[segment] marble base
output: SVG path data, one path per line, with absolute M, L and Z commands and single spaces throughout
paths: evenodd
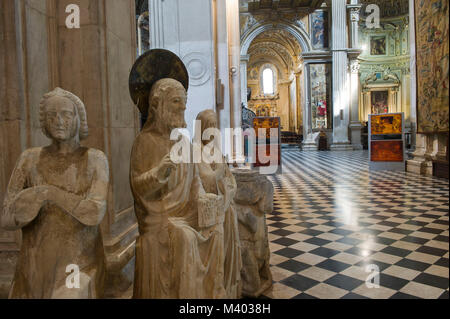
M 330 150 L 335 151 L 352 151 L 354 150 L 353 145 L 349 144 L 332 144 L 330 148 Z
M 362 126 L 358 121 L 358 123 L 350 125 L 351 134 L 351 138 L 352 146 L 354 150 L 362 150 L 363 148 L 361 141 L 361 134 Z
M 318 149 L 318 145 L 314 144 L 303 144 L 302 146 L 302 150 L 305 151 L 317 151 Z
M 422 160 L 410 159 L 412 160 L 407 160 L 407 166 L 406 164 L 407 172 L 415 173 L 421 175 L 431 176 L 433 175 L 433 171 L 432 162 L 430 161 Z

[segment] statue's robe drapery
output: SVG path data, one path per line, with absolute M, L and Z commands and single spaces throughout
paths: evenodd
M 156 173 L 160 161 L 169 153 L 174 143 L 144 127 L 143 131 L 139 134 L 134 143 L 131 158 L 130 181 L 135 201 L 135 210 L 139 225 L 140 234 L 136 243 L 136 258 L 134 292 L 134 298 L 225 298 L 226 294 L 223 283 L 224 245 L 223 222 L 207 227 L 199 227 L 199 196 L 205 192 L 202 186 L 197 167 L 193 164 L 179 163 L 166 180 L 159 180 Z
M 225 255 L 224 274 L 224 286 L 226 293 L 226 297 L 236 299 L 241 297 L 242 284 L 241 283 L 240 273 L 242 266 L 240 240 L 239 238 L 237 214 L 234 205 L 234 199 L 237 189 L 237 184 L 223 157 L 223 163 L 216 163 L 210 164 L 202 162 L 198 164 L 199 174 L 201 178 L 202 185 L 207 193 L 212 193 L 223 196 L 224 200 L 223 208 L 225 212 L 223 227 L 224 227 L 224 251 Z
M 97 298 L 102 296 L 104 272 L 104 261 L 102 241 L 99 226 L 106 211 L 106 200 L 109 176 L 108 162 L 104 154 L 97 150 L 80 147 L 73 153 L 66 155 L 49 152 L 48 148 L 34 148 L 23 152 L 14 170 L 7 190 L 2 217 L 2 225 L 5 229 L 12 230 L 22 229 L 22 243 L 17 266 L 9 298 Z M 67 201 L 68 206 L 73 205 L 73 211 L 68 212 L 50 198 L 43 206 L 25 205 L 26 209 L 37 210 L 26 214 L 35 217 L 30 221 L 21 221 L 19 217 L 20 203 L 24 192 L 32 192 L 40 186 L 56 187 L 62 195 L 60 201 Z M 70 272 L 66 272 L 68 265 L 76 265 L 80 272 L 80 287 L 69 289 L 66 284 Z M 76 279 L 69 278 L 68 282 L 76 285 Z

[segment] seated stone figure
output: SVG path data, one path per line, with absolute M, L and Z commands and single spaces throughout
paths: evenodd
M 80 146 L 80 140 L 87 137 L 88 131 L 85 108 L 81 100 L 70 92 L 58 88 L 45 95 L 40 106 L 40 119 L 44 134 L 53 141 L 49 146 L 29 149 L 22 153 L 13 172 L 8 186 L 1 218 L 1 225 L 7 230 L 15 230 L 22 229 L 23 240 L 15 274 L 9 298 L 92 298 L 101 297 L 103 281 L 103 250 L 99 226 L 105 214 L 109 179 L 109 172 L 107 159 L 101 151 Z M 78 269 L 80 274 L 70 273 Z
M 221 197 L 222 201 L 221 208 L 224 211 L 219 215 L 223 215 L 223 226 L 224 240 L 224 250 L 225 256 L 224 263 L 224 285 L 228 298 L 235 299 L 241 297 L 241 278 L 240 274 L 242 266 L 241 254 L 237 215 L 234 205 L 234 198 L 236 193 L 237 187 L 235 179 L 228 166 L 220 150 L 220 146 L 215 140 L 211 141 L 206 139 L 203 135 L 207 129 L 217 129 L 217 114 L 212 110 L 206 110 L 198 114 L 197 120 L 201 122 L 201 130 L 197 134 L 201 133 L 200 136 L 196 135 L 193 140 L 197 142 L 201 141 L 201 147 L 198 148 L 203 153 L 208 151 L 217 152 L 219 156 L 213 156 L 220 162 L 208 161 L 203 160 L 197 165 L 203 188 L 207 194 L 215 194 Z M 215 144 L 214 148 L 208 144 Z
M 259 174 L 256 170 L 236 169 L 232 169 L 237 182 L 237 190 L 235 198 L 235 205 L 238 215 L 243 267 L 241 272 L 242 282 L 242 294 L 248 297 L 257 298 L 272 286 L 272 277 L 270 269 L 270 254 L 268 237 L 266 219 L 266 214 L 272 212 L 273 208 L 273 186 L 266 176 Z
M 170 152 L 176 141 L 170 141 L 171 129 L 186 127 L 184 116 L 187 96 L 186 91 L 180 82 L 171 78 L 162 78 L 152 85 L 148 99 L 148 118 L 141 133 L 136 137 L 132 150 L 130 176 L 131 187 L 135 202 L 135 211 L 138 221 L 140 234 L 136 243 L 136 256 L 134 290 L 134 298 L 226 298 L 226 292 L 224 286 L 224 251 L 223 226 L 219 215 L 221 199 L 220 195 L 206 192 L 202 185 L 198 170 L 193 163 L 182 163 L 176 164 L 171 161 Z

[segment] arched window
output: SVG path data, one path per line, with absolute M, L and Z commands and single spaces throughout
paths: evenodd
M 273 95 L 274 93 L 274 74 L 272 69 L 270 68 L 266 68 L 263 72 L 263 91 L 264 95 Z

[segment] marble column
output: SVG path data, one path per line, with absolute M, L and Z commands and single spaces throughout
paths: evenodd
M 407 171 L 424 175 L 432 169 L 432 162 L 426 159 L 425 155 L 427 151 L 427 137 L 423 134 L 416 134 L 417 125 L 416 104 L 416 54 L 415 31 L 415 12 L 414 7 L 415 5 L 414 0 L 409 0 L 409 20 L 410 42 L 410 65 L 411 87 L 410 120 L 411 118 L 411 134 L 412 138 L 411 142 L 411 146 L 414 151 L 410 153 L 411 159 L 407 160 Z
M 352 145 L 354 150 L 360 150 L 363 148 L 361 142 L 361 135 L 362 125 L 359 119 L 359 94 L 360 90 L 359 71 L 359 61 L 355 59 L 351 61 L 351 73 L 350 77 L 351 87 L 350 105 L 351 111 L 351 121 L 350 125 L 351 135 L 351 139 Z
M 333 143 L 330 150 L 354 150 L 349 139 L 349 122 L 350 118 L 349 109 L 349 85 L 347 45 L 348 41 L 347 36 L 347 13 L 346 0 L 334 0 L 332 3 L 332 58 L 333 62 L 332 81 L 333 93 L 332 91 L 333 107 Z
M 241 91 L 240 68 L 240 32 L 239 9 L 239 0 L 226 0 L 226 13 L 228 29 L 228 50 L 229 54 L 230 76 L 230 112 L 231 128 L 240 128 L 242 125 Z M 242 162 L 243 158 L 238 158 L 243 152 L 243 140 L 237 142 L 236 137 L 233 137 L 232 144 L 232 158 Z
M 346 7 L 350 10 L 350 37 L 351 43 L 350 45 L 354 52 L 351 57 L 350 66 L 350 121 L 351 141 L 353 148 L 358 150 L 362 149 L 361 138 L 361 133 L 362 125 L 359 119 L 359 100 L 360 88 L 359 73 L 360 65 L 357 58 L 360 53 L 359 48 L 359 30 L 360 12 L 361 6 L 358 0 L 351 0 L 351 4 Z
M 358 49 L 359 49 L 359 26 L 360 16 L 361 4 L 359 4 L 359 0 L 351 0 L 351 4 L 347 6 L 350 11 L 350 22 L 351 22 L 350 26 L 351 48 Z
M 241 91 L 241 103 L 243 103 L 246 107 L 248 106 L 247 101 L 247 86 L 248 88 L 247 79 L 247 68 L 250 56 L 249 55 L 245 55 L 240 57 L 240 71 Z
M 297 104 L 296 97 L 296 89 L 297 91 L 296 84 L 296 78 L 294 74 L 292 74 L 290 81 L 291 79 L 291 81 L 289 85 L 289 131 L 291 132 L 295 132 L 296 130 L 296 116 L 297 118 L 296 109 L 297 111 L 296 104 Z
M 409 0 L 409 24 L 408 22 L 409 30 L 410 56 L 410 111 L 411 133 L 411 149 L 414 150 L 416 143 L 416 127 L 417 129 L 416 120 L 416 101 L 417 103 L 416 94 L 416 83 L 416 55 L 415 32 L 415 17 L 414 0 Z
M 217 70 L 216 63 L 228 65 L 229 52 L 227 46 L 221 44 L 228 41 L 227 29 L 217 23 L 226 19 L 227 11 L 223 2 L 219 0 L 215 11 L 216 1 L 210 0 L 192 0 L 188 1 L 168 0 L 149 0 L 150 13 L 150 38 L 151 48 L 162 48 L 172 51 L 182 59 L 189 73 L 189 85 L 186 118 L 187 128 L 193 137 L 194 124 L 193 124 L 198 113 L 206 109 L 216 110 L 216 75 Z M 226 74 L 222 74 L 221 82 L 225 85 L 224 94 L 229 96 L 229 68 Z M 230 121 L 224 123 L 220 122 L 223 126 L 230 127 Z M 229 108 L 230 102 L 225 101 L 224 109 Z M 216 30 L 220 43 L 216 45 Z M 229 113 L 222 117 L 229 119 Z M 236 69 L 240 67 L 238 62 Z M 228 0 L 225 6 L 228 7 Z
M 297 106 L 296 104 L 297 112 L 297 121 L 296 132 L 299 134 L 303 134 L 302 130 L 303 124 L 303 115 L 301 101 L 301 79 L 300 77 L 302 72 L 300 69 L 299 71 L 295 73 L 296 88 L 297 88 L 296 92 L 296 96 Z

